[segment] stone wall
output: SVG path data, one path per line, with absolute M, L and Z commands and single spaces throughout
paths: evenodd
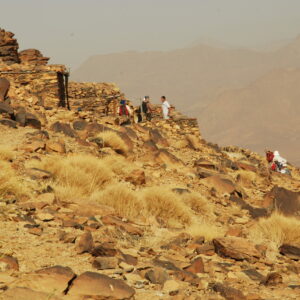
M 8 79 L 11 84 L 10 90 L 8 96 L 15 102 L 26 105 L 33 105 L 38 104 L 47 107 L 57 107 L 61 101 L 60 80 L 59 74 L 66 74 L 65 66 L 61 65 L 37 66 L 19 64 L 7 65 L 1 64 L 0 67 L 0 76 Z
M 119 88 L 113 83 L 90 83 L 74 82 L 70 82 L 68 86 L 68 91 L 70 103 L 72 109 L 79 109 L 84 111 L 88 111 L 100 114 L 100 115 L 115 114 L 117 113 L 117 109 L 120 99 L 124 98 L 124 94 L 121 93 Z

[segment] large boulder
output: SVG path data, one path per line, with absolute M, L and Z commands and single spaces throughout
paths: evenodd
M 62 298 L 52 295 L 50 299 L 49 297 L 49 293 L 42 292 L 33 290 L 25 287 L 16 287 L 9 289 L 2 294 L 0 294 L 0 300 L 51 300 L 62 300 Z
M 82 296 L 97 297 L 100 299 L 132 299 L 135 293 L 135 290 L 129 286 L 123 281 L 114 279 L 102 274 L 91 272 L 85 272 L 76 278 L 73 283 L 67 295 L 76 296 Z
M 68 287 L 71 280 L 75 278 L 76 275 L 74 273 L 69 267 L 55 266 L 35 271 L 37 272 L 27 274 L 23 276 L 19 279 L 13 284 L 14 287 L 27 288 L 37 291 L 59 296 L 64 294 Z
M 292 215 L 298 215 L 300 210 L 300 192 L 294 192 L 286 189 L 282 187 L 274 186 L 271 191 L 265 194 L 264 198 L 263 207 L 269 209 L 270 211 L 274 210 L 278 210 L 279 211 L 285 215 L 289 216 Z

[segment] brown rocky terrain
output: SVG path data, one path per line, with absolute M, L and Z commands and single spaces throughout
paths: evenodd
M 299 230 L 300 192 L 300 169 L 290 166 L 292 176 L 271 172 L 263 157 L 256 153 L 237 147 L 222 147 L 208 143 L 202 138 L 196 120 L 173 111 L 171 120 L 164 121 L 158 115 L 150 122 L 120 126 L 120 117 L 115 115 L 114 104 L 123 95 L 115 85 L 100 83 L 69 83 L 70 109 L 60 106 L 60 86 L 48 71 L 55 69 L 63 73 L 63 67 L 47 66 L 35 66 L 31 69 L 40 70 L 36 78 L 32 73 L 19 75 L 21 64 L 16 64 L 6 68 L 11 71 L 16 68 L 18 74 L 9 73 L 12 86 L 9 93 L 10 103 L 0 103 L 0 134 L 1 138 L 0 153 L 0 299 L 25 300 L 142 299 L 172 299 L 176 300 L 219 299 L 237 300 L 296 299 L 300 297 L 300 234 Z M 31 87 L 39 82 L 40 87 L 33 96 Z M 53 83 L 50 98 L 46 88 L 49 81 Z M 20 83 L 20 75 L 27 84 L 27 90 Z

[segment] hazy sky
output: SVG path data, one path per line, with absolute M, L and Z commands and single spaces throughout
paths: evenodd
M 41 50 L 45 56 L 50 56 L 53 63 L 63 63 L 75 68 L 88 57 L 95 54 L 117 52 L 131 50 L 166 50 L 180 48 L 205 40 L 217 41 L 221 44 L 253 47 L 296 37 L 300 32 L 300 0 L 0 0 L 0 27 L 15 33 L 20 45 L 20 49 L 37 48 Z

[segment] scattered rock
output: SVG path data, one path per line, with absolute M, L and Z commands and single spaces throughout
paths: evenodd
M 9 289 L 2 294 L 0 294 L 0 299 L 3 300 L 53 300 L 62 300 L 62 299 L 54 295 L 52 295 L 50 299 L 49 297 L 49 293 L 47 293 L 36 291 L 33 290 L 25 287 L 16 287 Z
M 300 260 L 300 248 L 295 246 L 284 244 L 279 249 L 281 254 L 286 256 L 292 259 L 296 260 Z
M 178 282 L 174 280 L 169 280 L 165 281 L 163 288 L 163 291 L 168 294 L 173 294 L 179 290 L 180 286 Z
M 135 290 L 127 285 L 124 281 L 120 280 L 113 279 L 105 275 L 97 273 L 89 272 L 85 272 L 77 277 L 74 281 L 67 295 L 76 296 L 85 296 L 102 298 L 115 299 L 132 299 L 135 293 Z
M 7 255 L 0 254 L 0 262 L 5 265 L 5 270 L 14 270 L 18 271 L 19 270 L 19 266 L 18 259 L 14 257 Z
M 59 122 L 55 122 L 51 127 L 51 131 L 52 130 L 55 132 L 59 132 L 65 134 L 66 136 L 73 137 L 73 138 L 78 137 L 77 133 L 73 130 L 69 124 Z
M 84 252 L 89 252 L 93 249 L 94 245 L 93 239 L 92 235 L 90 231 L 88 231 L 84 233 L 80 238 L 76 240 L 76 246 L 75 244 L 76 252 L 79 254 L 86 253 Z
M 240 291 L 234 288 L 228 286 L 221 283 L 216 283 L 212 285 L 212 289 L 217 292 L 221 294 L 225 299 L 230 300 L 247 300 L 246 296 Z
M 161 284 L 161 285 L 165 283 L 169 278 L 169 276 L 165 269 L 156 267 L 146 272 L 145 277 L 147 279 L 152 283 L 155 284 Z
M 282 284 L 283 280 L 282 275 L 277 272 L 271 272 L 273 273 L 269 273 L 266 278 L 264 284 L 268 286 L 275 286 L 281 284 Z
M 142 236 L 143 235 L 143 231 L 137 227 L 132 225 L 128 223 L 126 223 L 116 217 L 112 216 L 105 216 L 101 219 L 104 224 L 109 225 L 114 225 L 119 227 L 125 231 L 130 234 Z
M 203 261 L 201 257 L 199 257 L 195 259 L 191 264 L 191 265 L 183 269 L 186 271 L 189 272 L 196 274 L 199 273 L 204 273 L 204 265 Z
M 29 168 L 31 169 L 26 169 L 26 174 L 33 179 L 37 180 L 38 179 L 42 180 L 47 179 L 48 179 L 52 178 L 52 174 L 49 172 L 48 171 L 36 168 Z
M 116 269 L 118 266 L 118 258 L 114 257 L 96 257 L 91 265 L 95 268 L 99 270 L 112 269 Z
M 146 181 L 145 172 L 143 170 L 135 169 L 137 170 L 133 170 L 125 179 L 125 181 L 127 181 L 135 185 L 142 185 L 146 183 Z
M 217 253 L 222 256 L 229 257 L 238 260 L 246 260 L 253 261 L 253 259 L 257 259 L 261 257 L 261 255 L 255 247 L 255 245 L 245 239 L 237 237 L 227 237 L 223 238 L 218 238 L 213 240 L 213 245 L 214 243 L 216 253 Z
M 66 153 L 66 148 L 65 143 L 56 141 L 49 140 L 51 141 L 47 141 L 46 146 L 46 150 L 49 151 L 53 151 L 59 153 Z
M 0 121 L 0 125 L 1 124 L 5 126 L 7 126 L 13 128 L 17 128 L 17 122 L 9 119 L 1 119 Z

